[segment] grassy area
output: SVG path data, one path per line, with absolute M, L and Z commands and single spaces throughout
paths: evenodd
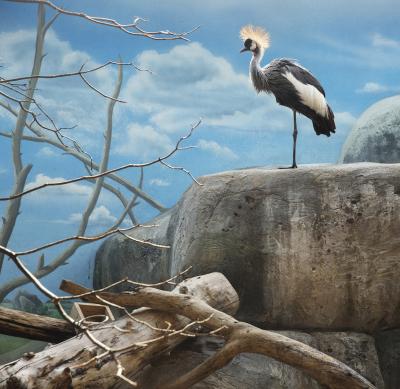
M 0 334 L 0 353 L 7 352 L 14 350 L 26 344 L 27 340 L 22 338 L 14 337 Z
M 16 337 L 0 334 L 0 364 L 3 364 L 19 358 L 26 352 L 32 351 L 35 352 L 39 351 L 44 348 L 47 343 L 45 342 L 37 341 Z M 39 311 L 34 313 L 51 317 L 60 318 L 62 317 L 51 302 L 44 302 Z M 71 310 L 72 302 L 63 303 L 64 308 L 68 313 Z M 0 305 L 9 308 L 14 309 L 13 304 L 8 302 L 0 304 Z
M 41 350 L 46 346 L 46 342 L 37 341 L 4 335 L 0 335 L 0 364 L 4 364 L 20 358 L 24 353 L 29 352 L 37 352 Z

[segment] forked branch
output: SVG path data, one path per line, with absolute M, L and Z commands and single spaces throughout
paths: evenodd
M 103 292 L 83 297 L 87 301 L 98 302 L 97 296 L 122 306 L 145 306 L 162 311 L 182 315 L 192 320 L 199 317 L 211 317 L 204 325 L 211 331 L 219 328 L 219 334 L 225 338 L 227 343 L 221 351 L 176 381 L 163 385 L 163 389 L 180 389 L 187 388 L 204 378 L 227 363 L 236 355 L 243 352 L 256 353 L 262 354 L 301 369 L 322 384 L 334 389 L 371 389 L 375 388 L 370 382 L 345 364 L 305 344 L 272 331 L 262 330 L 247 323 L 237 321 L 231 316 L 211 307 L 196 297 L 147 288 L 143 288 L 132 293 L 118 294 Z M 72 294 L 80 294 L 90 292 L 87 288 L 79 286 L 69 281 L 64 281 L 60 288 Z
M 92 180 L 110 175 L 110 174 L 114 173 L 131 168 L 142 168 L 147 167 L 163 162 L 168 159 L 178 151 L 185 149 L 180 146 L 183 141 L 187 139 L 192 135 L 194 131 L 201 123 L 201 118 L 197 123 L 190 127 L 190 131 L 186 135 L 181 137 L 178 141 L 173 149 L 165 155 L 158 158 L 149 162 L 142 163 L 138 164 L 132 163 L 123 165 L 116 168 L 110 169 L 100 173 L 91 175 L 86 175 L 72 179 L 63 181 L 54 182 L 50 182 L 34 187 L 11 196 L 5 197 L 0 197 L 0 201 L 6 201 L 16 199 L 41 189 L 48 187 L 61 186 L 86 180 Z M 185 170 L 185 173 L 189 174 L 192 177 L 189 172 Z M 171 167 L 172 169 L 176 169 L 176 167 Z M 200 182 L 195 181 L 200 185 Z M 178 168 L 181 170 L 183 168 Z
M 82 12 L 71 11 L 60 7 L 48 0 L 7 0 L 7 1 L 19 3 L 29 3 L 42 4 L 47 6 L 58 12 L 60 14 L 81 18 L 93 23 L 117 29 L 127 34 L 135 36 L 139 36 L 154 40 L 183 40 L 188 41 L 187 36 L 199 28 L 198 26 L 188 31 L 180 33 L 167 30 L 147 31 L 140 27 L 140 23 L 147 21 L 140 17 L 134 16 L 132 23 L 122 24 L 115 20 L 110 18 L 92 16 Z

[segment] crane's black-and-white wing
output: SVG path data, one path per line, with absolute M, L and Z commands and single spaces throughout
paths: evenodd
M 262 69 L 264 74 L 267 86 L 264 90 L 273 93 L 278 103 L 282 105 L 290 108 L 304 115 L 313 121 L 314 128 L 317 134 L 324 134 L 328 136 L 335 130 L 334 115 L 325 98 L 325 91 L 317 79 L 306 69 L 292 60 L 286 59 L 279 59 L 273 61 L 268 65 Z
M 310 85 L 314 87 L 325 97 L 325 92 L 322 86 L 318 80 L 313 76 L 311 72 L 295 61 L 287 59 L 280 60 L 283 61 L 285 66 L 289 73 L 291 73 L 296 79 L 304 84 Z

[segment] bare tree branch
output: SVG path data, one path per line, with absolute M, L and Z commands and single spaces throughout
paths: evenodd
M 104 351 L 99 355 L 95 354 L 92 358 L 76 366 L 71 369 L 79 369 L 79 371 L 91 364 L 92 361 L 97 361 L 102 360 L 110 356 L 116 361 L 118 368 L 117 377 L 121 378 L 122 371 L 120 359 L 125 352 L 131 351 L 135 352 L 139 348 L 148 348 L 148 353 L 153 354 L 152 350 L 150 345 L 156 345 L 162 342 L 163 347 L 168 338 L 175 339 L 170 341 L 172 345 L 180 341 L 175 337 L 180 336 L 193 336 L 188 330 L 192 327 L 197 327 L 207 322 L 212 317 L 207 317 L 203 319 L 197 319 L 190 322 L 186 322 L 181 328 L 171 329 L 170 323 L 167 328 L 172 330 L 166 332 L 159 328 L 155 328 L 156 332 L 161 331 L 163 335 L 155 336 L 153 338 L 142 341 L 128 342 L 119 347 L 114 345 L 109 346 L 94 333 L 91 328 L 93 325 L 84 324 L 82 321 L 77 322 L 67 314 L 61 304 L 61 299 L 44 286 L 24 264 L 14 252 L 4 247 L 0 246 L 0 251 L 9 256 L 21 271 L 47 296 L 52 300 L 63 316 L 67 321 L 75 326 L 79 330 L 95 345 Z M 146 325 L 149 323 L 140 319 L 136 322 Z M 132 331 L 123 331 L 124 333 L 129 332 L 134 334 L 138 331 L 132 328 Z M 7 386 L 11 385 L 11 381 L 7 379 Z M 177 323 L 181 323 L 181 319 L 177 318 Z M 148 328 L 153 329 L 154 326 L 150 324 Z M 226 299 L 221 299 L 221 302 L 226 303 Z M 211 299 L 211 296 L 207 288 L 209 299 Z M 5 380 L 3 379 L 0 383 L 1 386 Z M 129 377 L 124 380 L 130 382 Z M 119 328 L 113 327 L 120 332 Z M 71 357 L 68 361 L 74 360 Z M 68 296 L 70 299 L 74 296 Z M 6 368 L 10 365 L 8 365 L 2 368 Z M 82 353 L 79 350 L 78 354 Z
M 17 81 L 27 80 L 35 78 L 36 79 L 52 79 L 69 77 L 76 76 L 80 76 L 91 73 L 112 65 L 123 66 L 130 66 L 139 71 L 149 72 L 150 74 L 154 73 L 151 70 L 142 68 L 132 62 L 126 62 L 108 61 L 103 64 L 87 70 L 83 70 L 83 64 L 79 71 L 73 72 L 69 72 L 57 74 L 46 75 L 42 75 L 38 74 L 39 75 L 24 76 L 13 78 L 0 78 L 0 84 L 6 83 L 10 84 Z
M 89 88 L 93 90 L 97 93 L 101 95 L 101 96 L 111 100 L 116 101 L 114 102 L 126 103 L 126 101 L 119 99 L 115 98 L 104 93 L 94 86 L 86 79 L 82 73 L 81 71 L 79 75 L 82 80 Z M 82 65 L 80 70 L 83 70 L 84 65 Z
M 113 19 L 108 18 L 91 16 L 81 12 L 76 12 L 67 10 L 60 7 L 47 0 L 5 0 L 7 1 L 19 3 L 34 3 L 48 6 L 53 9 L 62 14 L 70 16 L 79 17 L 94 23 L 118 29 L 130 35 L 136 36 L 140 36 L 154 40 L 183 40 L 188 41 L 187 35 L 191 34 L 201 26 L 198 26 L 189 31 L 181 33 L 172 32 L 167 30 L 151 31 L 146 31 L 139 27 L 139 23 L 145 21 L 145 19 L 138 17 L 134 17 L 133 23 L 121 24 Z
M 118 71 L 118 77 L 113 95 L 113 99 L 109 102 L 107 110 L 107 124 L 104 136 L 104 142 L 102 159 L 99 166 L 99 173 L 100 175 L 97 180 L 91 195 L 88 201 L 87 207 L 83 213 L 82 218 L 77 235 L 83 235 L 87 227 L 90 217 L 97 203 L 102 187 L 104 179 L 102 174 L 107 171 L 111 146 L 113 123 L 113 111 L 115 106 L 116 100 L 118 97 L 121 89 L 123 77 L 122 67 L 120 64 Z
M 72 149 L 50 138 L 49 138 L 38 130 L 26 123 L 26 125 L 36 136 L 28 136 L 24 135 L 22 139 L 30 141 L 49 144 L 63 150 L 67 154 L 72 156 L 84 163 L 87 167 L 98 171 L 98 164 L 91 160 L 86 155 L 82 155 L 82 152 Z M 127 189 L 136 195 L 141 198 L 151 206 L 161 212 L 167 211 L 167 208 L 143 191 L 141 187 L 136 187 L 125 179 L 114 174 L 109 174 L 108 177 L 109 178 L 117 183 L 122 185 Z M 2 106 L 15 116 L 16 114 L 14 110 L 9 106 L 0 101 L 0 106 Z M 1 132 L 0 135 L 7 137 L 12 137 L 11 133 Z
M 211 330 L 220 330 L 217 332 L 227 340 L 226 346 L 215 356 L 174 382 L 163 384 L 163 389 L 179 389 L 188 388 L 227 363 L 236 355 L 243 352 L 257 353 L 265 355 L 303 370 L 319 382 L 333 389 L 376 389 L 371 383 L 345 364 L 305 344 L 272 331 L 262 330 L 247 323 L 240 322 L 229 315 L 209 306 L 198 298 L 185 294 L 174 293 L 148 288 L 143 288 L 131 293 L 118 294 L 107 292 L 100 292 L 93 295 L 87 295 L 82 299 L 93 302 L 98 302 L 97 296 L 121 306 L 147 306 L 153 309 L 171 312 L 184 316 L 192 320 L 199 317 L 210 317 L 203 325 Z M 61 289 L 72 294 L 81 295 L 89 290 L 70 281 L 62 281 Z
M 160 163 L 168 168 L 172 170 L 177 170 L 182 171 L 188 175 L 190 176 L 190 177 L 197 185 L 202 186 L 202 184 L 198 181 L 196 179 L 192 174 L 190 171 L 183 167 L 178 166 L 174 166 L 168 163 L 163 160 L 161 160 Z
M 121 191 L 115 188 L 111 185 L 105 182 L 104 181 L 103 187 L 108 191 L 114 194 L 119 200 L 122 204 L 125 210 L 126 210 L 126 214 L 119 216 L 123 218 L 128 215 L 133 225 L 139 224 L 132 211 L 132 208 L 137 205 L 138 194 L 134 194 L 131 200 L 129 202 L 121 192 Z M 48 143 L 46 138 L 39 137 L 35 136 L 30 136 L 24 135 L 22 138 L 23 140 L 41 143 Z M 138 188 L 143 190 L 143 168 L 141 171 Z M 12 138 L 12 133 L 0 131 L 0 136 L 8 138 Z M 90 175 L 92 174 L 87 163 L 83 161 L 83 164 L 87 171 Z M 94 182 L 88 181 L 90 182 L 94 184 Z
M 120 216 L 118 225 L 121 224 L 125 217 L 128 215 L 133 225 L 139 224 L 132 210 L 138 203 L 136 201 L 138 197 L 135 193 L 129 202 L 125 197 L 121 192 L 121 191 L 115 188 L 110 184 L 109 184 L 104 181 L 103 184 L 103 188 L 114 194 L 121 202 L 124 208 L 124 212 Z M 92 173 L 88 166 L 84 162 L 83 165 L 90 176 Z M 141 169 L 141 178 L 143 175 L 143 169 Z
M 13 160 L 15 180 L 14 189 L 11 196 L 18 194 L 25 185 L 27 177 L 33 165 L 23 166 L 21 154 L 21 143 L 27 115 L 26 110 L 29 110 L 30 102 L 29 100 L 23 103 L 17 117 L 16 125 L 13 132 L 12 145 Z M 17 199 L 12 199 L 15 201 L 10 201 L 5 212 L 6 217 L 0 233 L 0 244 L 6 246 L 8 243 L 15 225 L 20 209 L 21 202 Z M 43 47 L 45 35 L 44 27 L 45 21 L 45 13 L 44 6 L 38 6 L 38 18 L 35 55 L 31 74 L 39 74 L 43 56 Z M 37 79 L 31 79 L 29 82 L 29 89 L 26 96 L 32 98 L 37 81 Z M 1 272 L 4 256 L 0 252 L 0 270 Z
M 46 187 L 61 186 L 86 180 L 91 180 L 99 178 L 130 168 L 141 168 L 151 166 L 158 163 L 162 162 L 169 158 L 179 150 L 181 142 L 187 139 L 192 135 L 194 130 L 201 124 L 201 118 L 197 123 L 192 126 L 188 134 L 180 138 L 177 143 L 174 149 L 169 152 L 165 155 L 154 160 L 149 162 L 137 164 L 132 163 L 128 164 L 115 168 L 93 175 L 89 175 L 83 176 L 68 180 L 56 182 L 51 182 L 43 184 L 21 192 L 17 194 L 7 197 L 1 197 L 0 201 L 6 201 L 18 198 Z
M 65 238 L 55 241 L 46 244 L 38 247 L 23 251 L 16 252 L 16 255 L 20 256 L 29 255 L 61 244 L 76 240 L 86 242 L 86 243 L 98 241 L 117 233 L 120 233 L 129 238 L 129 236 L 125 234 L 125 231 L 130 231 L 136 228 L 141 227 L 153 227 L 156 225 L 135 225 L 123 229 L 117 228 L 111 228 L 104 232 L 100 234 L 92 236 L 85 236 L 77 235 Z M 171 248 L 167 245 L 161 245 L 147 240 L 143 240 L 135 239 L 135 241 L 151 246 L 161 248 Z M 42 268 L 43 266 L 39 267 Z
M 64 263 L 69 258 L 70 258 L 81 245 L 104 238 L 112 233 L 119 232 L 116 224 L 115 228 L 111 228 L 106 232 L 95 237 L 85 237 L 84 235 L 88 225 L 90 216 L 95 207 L 102 188 L 104 178 L 99 178 L 96 182 L 80 223 L 76 236 L 67 238 L 48 244 L 36 249 L 29 250 L 22 254 L 34 253 L 43 249 L 55 246 L 55 245 L 73 240 L 74 242 L 61 253 L 49 264 L 45 266 L 40 266 L 34 274 L 38 279 L 48 274 Z M 116 100 L 111 100 L 108 107 L 107 126 L 105 133 L 105 140 L 102 160 L 99 169 L 101 171 L 105 171 L 107 167 L 111 145 L 112 131 L 112 115 Z M 0 298 L 3 299 L 10 291 L 23 284 L 29 282 L 29 279 L 20 276 L 8 281 L 0 287 Z M 113 96 L 118 98 L 122 83 L 122 66 L 119 66 L 118 78 Z M 150 242 L 142 242 L 144 243 L 151 244 Z M 121 223 L 123 219 L 117 222 Z
M 222 348 L 217 351 L 203 362 L 194 368 L 189 372 L 180 377 L 172 383 L 163 384 L 163 389 L 179 389 L 188 388 L 207 377 L 216 371 L 227 365 L 234 357 L 240 353 L 241 347 L 241 343 L 239 339 L 234 339 L 232 340 L 228 340 Z
M 152 242 L 151 242 L 148 240 L 144 240 L 140 239 L 130 236 L 125 233 L 120 229 L 119 228 L 118 233 L 119 233 L 128 239 L 133 241 L 137 243 L 143 244 L 147 244 L 154 247 L 161 248 L 170 248 L 170 246 L 168 245 L 159 244 Z
M 21 271 L 44 293 L 55 303 L 64 317 L 72 324 L 79 328 L 89 340 L 105 351 L 100 355 L 94 356 L 91 360 L 84 362 L 85 366 L 92 361 L 104 358 L 108 355 L 117 358 L 116 353 L 128 350 L 135 350 L 139 347 L 147 347 L 168 337 L 186 333 L 191 326 L 201 324 L 224 337 L 227 341 L 226 345 L 216 354 L 197 367 L 174 382 L 163 385 L 163 388 L 187 388 L 199 381 L 213 371 L 223 366 L 235 355 L 242 352 L 253 352 L 263 354 L 302 369 L 322 384 L 334 389 L 374 389 L 375 387 L 348 366 L 327 355 L 307 345 L 274 332 L 261 330 L 249 324 L 237 321 L 232 317 L 212 307 L 198 298 L 186 293 L 183 284 L 176 290 L 182 293 L 164 291 L 146 287 L 137 289 L 132 293 L 117 294 L 108 292 L 92 291 L 71 282 L 64 281 L 60 288 L 88 301 L 113 303 L 123 307 L 130 306 L 145 306 L 158 310 L 185 316 L 192 321 L 181 328 L 167 334 L 146 341 L 133 343 L 119 347 L 110 347 L 96 337 L 88 327 L 76 322 L 65 312 L 60 303 L 61 299 L 42 285 L 38 279 L 30 272 L 19 258 L 16 253 L 0 245 L 0 251 L 9 256 Z M 82 364 L 77 367 L 82 369 Z
M 10 309 L 0 306 L 0 333 L 12 336 L 18 336 L 35 340 L 41 340 L 54 343 L 60 342 L 73 336 L 76 334 L 74 326 L 63 320 L 15 310 L 16 309 Z
M 7 245 L 14 229 L 15 223 L 19 214 L 20 210 L 21 198 L 15 200 L 10 202 L 4 213 L 2 227 L 0 233 L 0 244 Z M 15 180 L 14 187 L 12 193 L 19 193 L 24 187 L 26 183 L 27 178 L 33 166 L 34 165 L 28 164 L 16 175 Z M 0 251 L 0 271 L 1 273 L 4 257 L 4 256 Z
M 75 128 L 77 126 L 69 127 L 57 127 L 56 123 L 40 104 L 33 98 L 17 90 L 13 87 L 11 87 L 7 84 L 1 84 L 0 82 L 0 87 L 3 87 L 11 89 L 18 94 L 22 95 L 24 99 L 20 99 L 9 95 L 4 92 L 0 91 L 0 95 L 9 100 L 17 103 L 20 108 L 20 111 L 23 111 L 26 115 L 26 116 L 30 115 L 31 120 L 31 124 L 35 123 L 39 127 L 44 130 L 48 131 L 54 134 L 62 145 L 69 147 L 64 143 L 64 139 L 69 140 L 73 145 L 77 151 L 85 153 L 82 148 L 77 141 L 61 133 L 62 130 Z M 43 115 L 50 123 L 52 127 L 47 126 L 43 121 L 39 120 L 39 115 Z M 33 105 L 39 110 L 39 114 L 27 108 L 27 102 L 29 105 Z M 10 105 L 3 102 L 1 102 L 0 106 L 1 105 L 10 111 Z M 90 86 L 96 91 L 105 97 L 109 97 L 106 95 L 104 95 L 94 87 Z M 33 80 L 34 78 L 30 79 Z

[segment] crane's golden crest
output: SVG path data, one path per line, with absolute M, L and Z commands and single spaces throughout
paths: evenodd
M 252 25 L 247 25 L 243 27 L 242 27 L 240 31 L 240 36 L 243 41 L 246 41 L 247 39 L 251 39 L 257 43 L 260 48 L 265 49 L 269 47 L 270 42 L 270 38 L 269 33 L 264 30 L 263 28 L 254 26 Z

